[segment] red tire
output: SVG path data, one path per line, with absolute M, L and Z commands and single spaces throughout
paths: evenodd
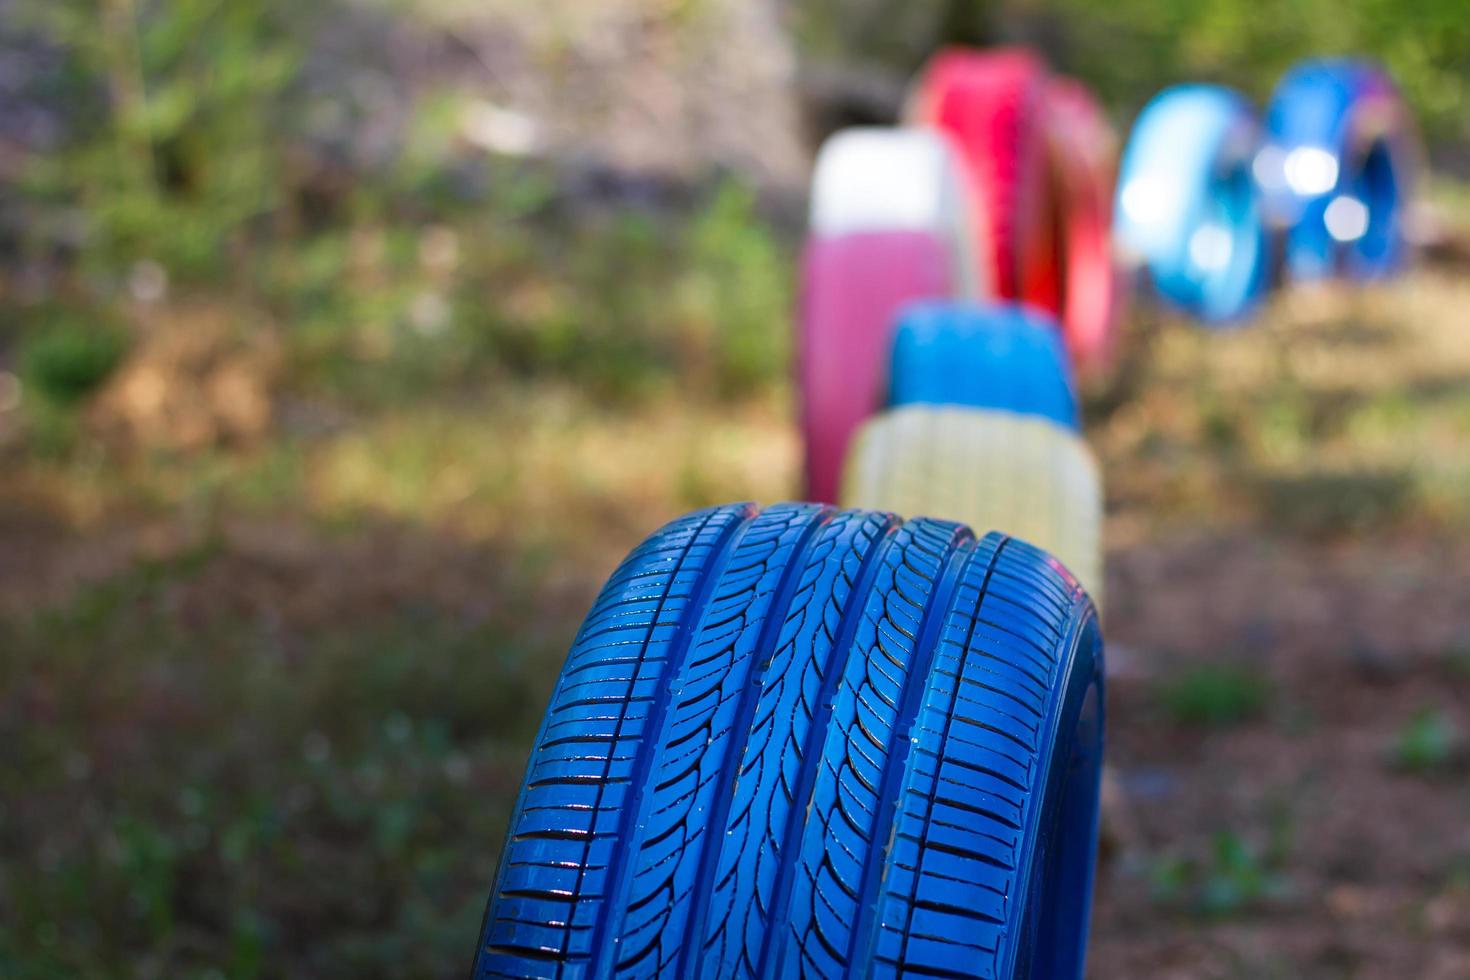
M 805 445 L 806 500 L 835 503 L 848 443 L 857 427 L 881 406 L 893 324 L 900 309 L 912 301 L 952 296 L 954 283 L 948 246 L 937 236 L 924 232 L 873 232 L 812 239 L 803 255 L 798 360 L 798 389 Z
M 908 113 L 913 122 L 949 132 L 955 139 L 979 189 L 982 206 L 976 216 L 976 230 L 991 240 L 977 253 L 993 255 L 994 267 L 986 274 L 996 285 L 998 298 L 1025 300 L 1055 313 L 1059 309 L 1061 271 L 1058 267 L 1051 215 L 1058 206 L 1046 173 L 1048 154 L 1043 114 L 1049 80 L 1044 63 L 1028 50 L 1016 48 L 981 52 L 950 48 L 936 55 L 922 73 Z
M 1123 292 L 1111 248 L 1111 212 L 1117 168 L 1118 140 L 1091 93 L 1079 82 L 1057 77 L 1048 83 L 1045 120 L 1051 159 L 1060 199 L 1057 234 L 1060 267 L 1060 318 L 1069 352 L 1080 373 L 1099 373 L 1111 362 Z

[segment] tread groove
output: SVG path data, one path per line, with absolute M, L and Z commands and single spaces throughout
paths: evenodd
M 668 689 L 678 666 L 687 654 L 706 610 L 705 604 L 710 592 L 728 563 L 740 538 L 756 518 L 756 509 L 748 506 L 742 518 L 723 530 L 698 575 L 682 614 L 661 675 L 643 731 L 656 737 Z M 625 845 L 615 850 L 607 874 L 608 884 L 595 921 L 590 947 L 598 961 L 591 972 L 597 975 L 611 975 L 610 962 L 615 944 L 607 941 L 615 909 L 626 890 L 626 877 L 633 851 L 626 845 L 640 806 L 641 792 L 657 749 L 655 737 L 641 738 L 629 781 L 632 797 L 624 802 L 619 817 L 616 839 Z
M 901 804 L 899 789 L 912 753 L 913 742 L 910 733 L 919 722 L 932 666 L 958 589 L 967 566 L 979 553 L 976 541 L 967 528 L 950 539 L 949 550 L 941 566 L 943 571 L 928 599 L 921 621 L 920 636 L 902 690 L 901 707 L 892 730 L 893 747 L 886 757 L 878 801 L 880 808 L 864 870 L 858 921 L 852 931 L 846 974 L 853 977 L 859 949 L 870 949 L 861 962 L 871 962 L 871 947 L 876 937 L 879 895 L 893 851 L 892 840 Z M 989 556 L 988 577 L 998 554 L 998 549 Z
M 809 550 L 820 531 L 830 523 L 835 512 L 831 507 L 823 506 L 812 515 L 788 558 L 773 600 L 767 611 L 754 652 L 752 672 L 742 690 L 730 727 L 740 737 L 748 732 L 758 705 L 758 694 L 807 564 Z M 685 932 L 680 948 L 676 976 L 687 976 L 689 950 L 698 945 L 704 933 L 721 851 L 720 840 L 706 841 L 701 856 Z M 708 827 L 725 828 L 747 742 L 732 738 L 721 763 L 717 794 L 708 812 Z
M 811 807 L 811 797 L 822 758 L 816 750 L 826 734 L 831 714 L 833 696 L 843 673 L 841 665 L 848 655 L 862 614 L 884 558 L 893 547 L 903 521 L 892 517 L 886 525 L 879 540 L 864 557 L 844 606 L 832 641 L 802 753 L 800 767 L 792 795 L 795 804 L 789 810 L 787 824 L 783 831 L 780 854 L 791 855 L 799 841 Z M 771 900 L 766 920 L 769 925 L 763 937 L 753 973 L 760 978 L 772 977 L 770 960 L 775 943 L 772 937 L 785 934 L 785 930 L 774 924 L 783 921 L 791 896 L 792 876 L 799 867 L 797 862 L 788 859 L 779 866 L 770 892 Z

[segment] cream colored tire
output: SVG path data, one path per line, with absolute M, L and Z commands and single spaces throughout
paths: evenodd
M 890 410 L 870 419 L 859 431 L 845 469 L 841 498 L 843 506 L 893 511 L 905 517 L 926 516 L 966 522 L 980 534 L 992 529 L 1024 540 L 1051 553 L 1071 571 L 1100 608 L 1103 583 L 1101 553 L 1102 489 L 1096 460 L 1079 436 L 1047 419 L 994 410 L 912 404 Z

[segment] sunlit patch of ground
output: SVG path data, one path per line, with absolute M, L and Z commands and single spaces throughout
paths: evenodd
M 1091 432 L 1106 462 L 1118 519 L 1127 522 L 1183 516 L 1192 521 L 1251 520 L 1285 530 L 1336 532 L 1394 522 L 1459 524 L 1470 512 L 1470 461 L 1460 449 L 1470 437 L 1470 321 L 1456 318 L 1470 307 L 1470 277 L 1451 269 L 1427 269 L 1400 283 L 1356 287 L 1323 286 L 1290 291 L 1272 303 L 1259 324 L 1212 333 L 1172 323 L 1152 338 L 1154 350 L 1147 376 L 1132 399 Z
M 16 515 L 9 530 L 23 545 L 26 563 L 0 562 L 0 608 L 20 606 L 125 568 L 132 557 L 159 558 L 196 543 L 241 514 L 261 522 L 283 517 L 323 535 L 350 534 L 355 527 L 386 522 L 471 542 L 494 543 L 516 552 L 569 552 L 579 564 L 589 553 L 603 555 L 602 571 L 629 547 L 628 540 L 687 510 L 737 498 L 771 501 L 791 496 L 795 485 L 796 441 L 786 419 L 784 391 L 739 403 L 694 405 L 665 400 L 632 409 L 603 409 L 571 388 L 527 387 L 468 400 L 410 405 L 313 438 L 286 439 L 247 453 L 100 462 L 96 458 L 31 464 L 8 481 L 3 500 Z

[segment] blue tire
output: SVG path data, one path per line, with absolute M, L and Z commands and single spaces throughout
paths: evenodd
M 1039 416 L 1075 431 L 1081 428 L 1077 399 L 1066 349 L 1057 323 L 1049 315 L 1018 305 L 978 305 L 959 303 L 927 302 L 908 307 L 899 318 L 890 361 L 889 407 L 913 404 L 950 405 L 1003 410 L 1019 414 Z
M 1392 83 L 1382 71 L 1367 62 L 1347 60 L 1316 60 L 1302 63 L 1282 78 L 1265 113 L 1268 141 L 1256 170 L 1272 219 L 1286 229 L 1285 270 L 1294 280 L 1309 281 L 1338 275 L 1365 279 L 1387 276 L 1402 266 L 1406 248 L 1402 231 L 1412 171 L 1412 142 L 1405 108 Z
M 1094 609 L 1081 587 L 1043 552 L 998 534 L 977 541 L 962 524 L 790 503 L 765 509 L 736 504 L 695 513 L 669 524 L 638 547 L 610 578 L 571 649 L 532 754 L 488 907 L 474 967 L 476 977 L 846 977 L 869 976 L 1080 977 L 1094 863 L 1103 718 L 1102 643 Z
M 1237 320 L 1253 310 L 1268 284 L 1269 254 L 1262 204 L 1251 170 L 1259 144 L 1258 124 L 1245 98 L 1228 89 L 1209 85 L 1185 85 L 1164 90 L 1144 108 L 1133 128 L 1122 159 L 1114 222 L 1115 239 L 1123 256 L 1144 267 L 1161 297 L 1184 311 L 1212 324 Z

